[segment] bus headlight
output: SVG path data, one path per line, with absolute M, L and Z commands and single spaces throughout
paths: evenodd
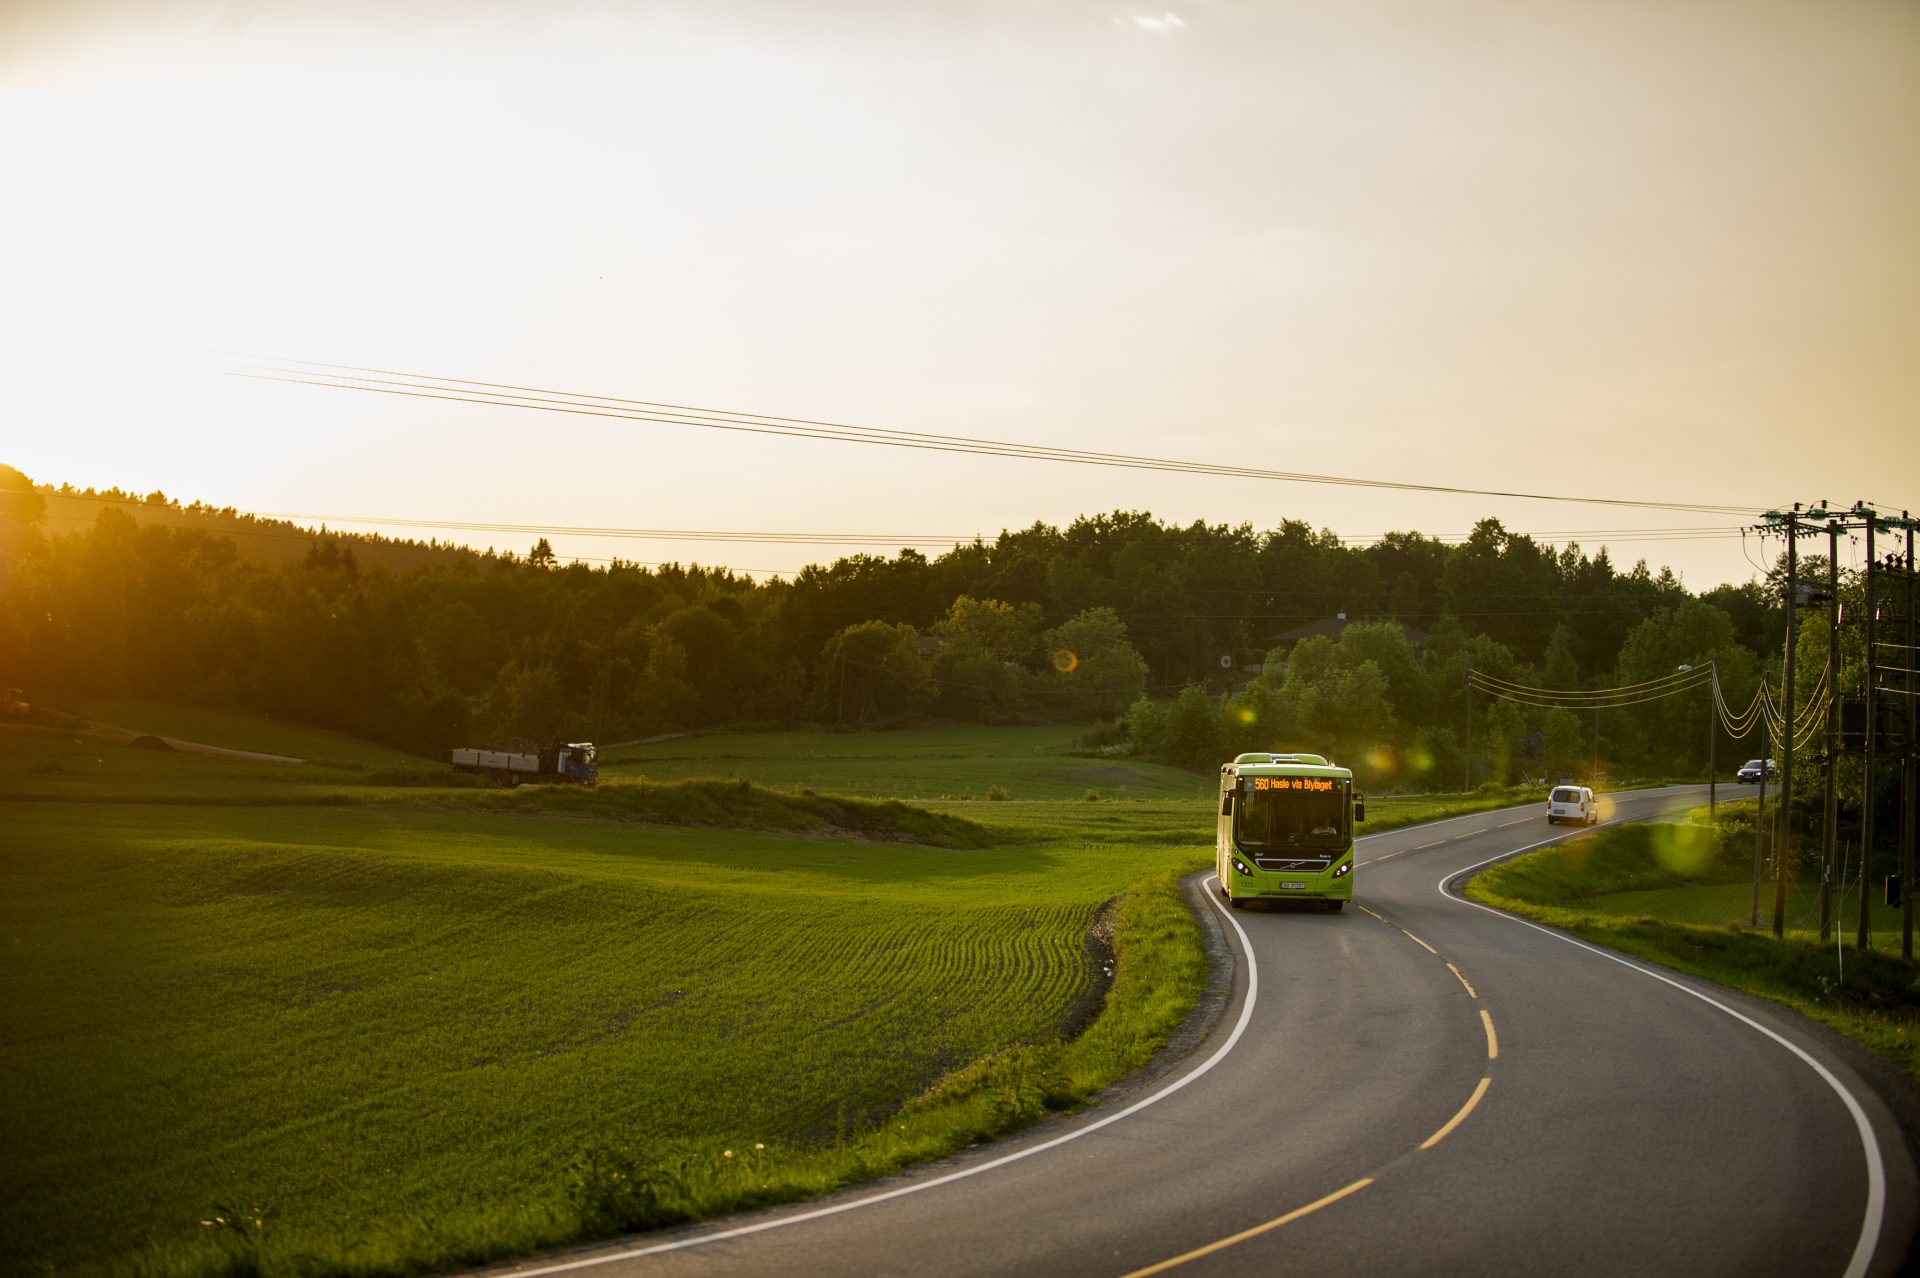
M 1333 877 L 1338 878 L 1348 875 L 1353 870 L 1353 862 L 1349 859 L 1335 870 Z
M 1233 867 L 1236 872 L 1242 875 L 1251 877 L 1253 873 L 1252 869 L 1248 866 L 1238 857 L 1233 857 L 1231 861 Z

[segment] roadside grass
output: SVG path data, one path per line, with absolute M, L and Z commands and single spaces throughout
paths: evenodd
M 1605 946 L 1784 1004 L 1871 1047 L 1920 1077 L 1920 969 L 1884 949 L 1854 950 L 1851 928 L 1843 929 L 1844 954 L 1809 931 L 1792 932 L 1778 942 L 1770 934 L 1772 884 L 1762 884 L 1762 929 L 1744 926 L 1750 904 L 1751 811 L 1723 807 L 1721 820 L 1709 826 L 1694 812 L 1685 824 L 1629 825 L 1606 829 L 1490 867 L 1469 880 L 1465 892 L 1472 899 L 1531 918 Z M 1735 919 L 1715 919 L 1703 912 L 1738 904 Z M 1808 917 L 1805 893 L 1796 895 L 1798 917 Z
M 1366 801 L 1367 819 L 1355 831 L 1362 835 L 1381 833 L 1411 825 L 1521 805 L 1531 802 L 1545 802 L 1546 788 L 1524 786 L 1456 794 L 1398 795 L 1368 796 Z
M 1178 876 L 1205 863 L 1211 809 L 1203 802 L 960 801 L 923 813 L 897 803 L 740 790 L 736 783 L 434 791 L 339 784 L 355 771 L 122 751 L 85 756 L 92 772 L 37 772 L 59 734 L 0 732 L 0 927 L 8 1161 L 0 1165 L 0 1270 L 192 1274 L 389 1274 L 478 1263 L 651 1223 L 695 1218 L 820 1192 L 948 1151 L 1076 1105 L 1145 1061 L 1190 1009 L 1206 976 L 1196 925 L 1176 895 Z M 684 823 L 733 802 L 751 810 L 750 828 Z M 21 778 L 72 785 L 52 801 L 24 797 Z M 1109 989 L 1099 940 L 1110 928 L 1116 965 Z M 130 786 L 176 802 L 127 802 Z
M 1751 878 L 1743 882 L 1618 892 L 1588 899 L 1582 908 L 1611 917 L 1649 917 L 1667 921 L 1712 927 L 1745 928 L 1754 916 Z M 1799 940 L 1817 940 L 1818 900 L 1817 885 L 1796 882 L 1788 885 L 1784 909 L 1785 932 Z M 1872 947 L 1887 953 L 1897 953 L 1900 939 L 1897 910 L 1872 901 Z M 1856 933 L 1858 882 L 1851 884 L 1843 899 L 1836 894 L 1831 905 L 1842 943 L 1851 949 Z M 1770 932 L 1774 895 L 1773 882 L 1764 879 L 1760 887 L 1756 928 Z M 1831 939 L 1825 946 L 1830 953 L 1833 946 Z

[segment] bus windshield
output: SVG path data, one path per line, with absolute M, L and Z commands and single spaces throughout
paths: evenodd
M 1345 780 L 1312 779 L 1312 788 L 1291 789 L 1292 778 L 1247 778 L 1234 807 L 1233 831 L 1236 844 L 1245 851 L 1286 850 L 1333 852 L 1343 851 L 1350 843 L 1349 783 Z M 1262 781 L 1273 788 L 1259 788 Z

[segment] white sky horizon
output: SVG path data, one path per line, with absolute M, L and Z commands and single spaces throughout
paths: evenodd
M 217 378 L 179 348 L 214 348 L 893 428 L 1394 481 L 1763 508 L 1814 500 L 1920 505 L 1920 10 L 1900 2 L 1457 5 L 1007 4 L 382 5 L 276 0 L 30 3 L 0 11 L 0 174 L 0 459 L 42 482 L 131 487 L 246 509 L 551 525 L 975 536 L 1120 509 L 1267 529 L 1293 517 L 1356 539 L 1395 530 L 1460 535 L 1481 518 L 1675 570 L 1694 591 L 1756 575 L 1753 539 L 1610 541 L 1595 530 L 1738 527 L 1739 518 L 1087 468 L 749 436 Z M 561 554 L 791 571 L 840 549 L 551 538 Z M 525 553 L 529 535 L 463 539 Z

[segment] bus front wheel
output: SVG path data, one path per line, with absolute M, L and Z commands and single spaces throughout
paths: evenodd
M 1333 900 L 1325 903 L 1328 909 L 1332 912 L 1339 912 L 1343 910 L 1346 902 L 1342 900 Z

